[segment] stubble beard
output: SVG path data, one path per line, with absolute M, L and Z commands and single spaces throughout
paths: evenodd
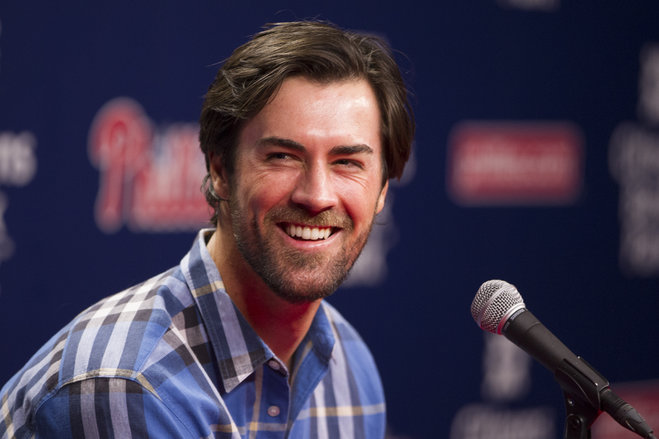
M 256 219 L 248 220 L 241 209 L 234 201 L 234 197 L 229 201 L 234 235 L 238 250 L 253 270 L 277 296 L 291 303 L 312 302 L 329 296 L 336 291 L 347 276 L 366 243 L 372 227 L 373 220 L 351 245 L 344 240 L 339 251 L 333 255 L 321 254 L 306 254 L 291 248 L 282 247 L 270 236 L 265 235 L 259 229 Z M 310 217 L 299 210 L 288 208 L 277 208 L 267 214 L 263 224 L 271 228 L 276 227 L 276 218 L 284 217 L 289 221 L 295 220 L 305 224 L 318 224 L 328 220 L 317 217 Z M 352 220 L 344 218 L 340 221 L 342 232 L 349 236 L 354 228 Z M 328 212 L 326 216 L 333 216 Z M 336 218 L 332 221 L 336 225 Z

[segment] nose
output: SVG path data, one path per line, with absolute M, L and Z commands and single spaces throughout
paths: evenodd
M 293 203 L 314 215 L 336 206 L 338 199 L 336 192 L 331 179 L 330 171 L 320 164 L 314 164 L 309 166 L 300 173 L 291 197 Z

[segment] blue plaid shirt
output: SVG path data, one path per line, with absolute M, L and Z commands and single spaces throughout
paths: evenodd
M 83 312 L 51 339 L 0 391 L 0 437 L 5 438 L 134 437 L 177 438 L 384 438 L 385 410 L 383 390 L 374 362 L 366 346 L 352 327 L 328 303 L 322 303 L 305 338 L 295 353 L 293 367 L 290 372 L 251 328 L 227 295 L 218 271 L 206 248 L 205 241 L 209 231 L 201 231 L 192 248 L 179 266 L 136 286 L 105 299 Z

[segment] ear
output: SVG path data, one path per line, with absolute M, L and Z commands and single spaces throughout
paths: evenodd
M 378 198 L 376 206 L 376 214 L 380 213 L 384 207 L 389 184 L 389 180 L 387 180 L 383 186 L 379 195 Z
M 230 193 L 230 189 L 229 180 L 225 169 L 219 155 L 211 152 L 209 154 L 209 170 L 211 178 L 211 184 L 216 194 L 221 198 L 226 200 L 229 199 Z

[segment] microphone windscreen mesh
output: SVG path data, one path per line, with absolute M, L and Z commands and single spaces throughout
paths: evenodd
M 482 284 L 472 302 L 471 309 L 471 314 L 477 324 L 484 330 L 494 333 L 500 333 L 500 326 L 512 313 L 512 312 L 525 307 L 522 297 L 515 287 L 511 284 L 502 280 L 491 280 Z

